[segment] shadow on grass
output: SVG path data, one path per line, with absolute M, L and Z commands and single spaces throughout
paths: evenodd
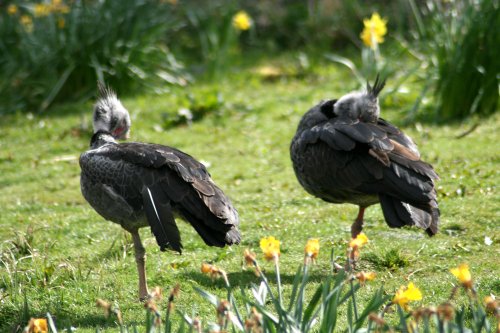
M 236 272 L 228 273 L 228 279 L 231 286 L 234 290 L 238 290 L 239 287 L 248 288 L 253 284 L 260 285 L 261 280 L 251 269 L 241 272 Z M 212 279 L 208 276 L 199 272 L 186 272 L 181 275 L 188 279 L 194 281 L 203 288 L 210 288 L 225 289 L 224 281 L 220 278 Z M 281 282 L 281 286 L 292 286 L 296 275 L 285 274 L 280 274 Z M 320 283 L 325 279 L 325 275 L 318 273 L 309 274 L 308 280 L 308 284 L 313 283 Z M 276 276 L 275 272 L 268 271 L 264 273 L 269 282 L 272 287 L 276 285 Z

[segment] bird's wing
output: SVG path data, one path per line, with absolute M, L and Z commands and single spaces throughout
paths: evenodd
M 365 152 L 376 159 L 384 166 L 393 168 L 395 173 L 399 173 L 398 165 L 412 170 L 431 179 L 437 179 L 438 176 L 431 166 L 420 159 L 420 155 L 416 146 L 413 141 L 396 127 L 381 118 L 377 123 L 367 123 L 347 118 L 334 117 L 328 121 L 315 126 L 310 129 L 303 132 L 301 139 L 303 143 L 302 147 L 315 143 L 319 140 L 325 142 L 332 150 L 348 152 L 353 150 Z
M 436 203 L 436 195 L 433 180 L 438 177 L 431 165 L 421 161 L 415 144 L 397 128 L 383 119 L 376 123 L 366 123 L 356 120 L 341 118 L 332 118 L 301 133 L 302 149 L 308 146 L 317 147 L 315 155 L 323 162 L 324 168 L 329 168 L 323 179 L 328 185 L 330 175 L 334 175 L 334 182 L 332 186 L 346 188 L 364 193 L 378 194 L 382 193 L 410 204 L 420 209 L 431 211 L 429 203 Z
M 239 243 L 240 237 L 237 227 L 239 223 L 238 215 L 230 200 L 214 183 L 204 165 L 193 158 L 189 155 L 170 147 L 161 145 L 132 142 L 118 144 L 119 153 L 114 157 L 140 167 L 144 170 L 137 180 L 143 188 L 141 192 L 145 201 L 149 198 L 155 198 L 149 202 L 163 202 L 161 195 L 170 201 L 186 220 L 191 223 L 208 245 L 222 246 L 228 244 Z M 154 210 L 150 210 L 150 215 L 154 219 Z
M 439 179 L 439 177 L 430 164 L 425 162 L 420 159 L 420 154 L 414 142 L 399 129 L 384 119 L 379 119 L 377 126 L 385 132 L 393 148 L 388 151 L 382 151 L 388 155 L 389 160 L 412 170 L 431 179 Z

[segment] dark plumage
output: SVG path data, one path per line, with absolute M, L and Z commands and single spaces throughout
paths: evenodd
M 240 239 L 238 214 L 228 197 L 216 186 L 203 164 L 179 150 L 164 145 L 135 142 L 117 143 L 115 138 L 127 138 L 131 122 L 128 113 L 111 90 L 100 85 L 100 96 L 94 108 L 94 134 L 91 140 L 91 149 L 82 154 L 80 158 L 82 195 L 103 218 L 119 224 L 125 229 L 132 233 L 139 274 L 139 290 L 140 298 L 144 299 L 148 294 L 144 267 L 145 253 L 138 232 L 139 228 L 149 225 L 161 250 L 169 248 L 181 253 L 182 248 L 180 235 L 173 215 L 180 215 L 195 228 L 206 244 L 220 247 L 239 243 Z
M 387 224 L 391 227 L 401 227 L 407 225 L 415 225 L 426 230 L 429 235 L 437 234 L 439 221 L 439 212 L 434 182 L 438 177 L 432 166 L 422 161 L 416 146 L 411 139 L 389 122 L 379 117 L 380 111 L 377 96 L 386 83 L 377 78 L 373 87 L 368 84 L 366 91 L 350 93 L 337 100 L 323 101 L 309 110 L 302 118 L 291 144 L 290 151 L 295 173 L 300 183 L 307 192 L 328 202 L 335 203 L 350 203 L 358 205 L 360 209 L 358 216 L 351 228 L 352 238 L 356 237 L 362 230 L 364 208 L 380 202 Z

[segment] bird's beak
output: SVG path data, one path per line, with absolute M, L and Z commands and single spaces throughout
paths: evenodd
M 119 127 L 112 132 L 112 136 L 116 139 L 123 140 L 125 140 L 129 138 L 129 131 L 126 131 L 125 127 Z

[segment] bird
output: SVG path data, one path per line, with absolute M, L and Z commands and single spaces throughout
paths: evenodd
M 329 203 L 337 204 L 348 203 L 359 206 L 358 214 L 351 226 L 351 237 L 356 238 L 363 229 L 365 208 L 380 203 L 386 223 L 390 228 L 400 228 L 404 226 L 416 226 L 424 229 L 430 237 L 438 232 L 440 214 L 435 186 L 435 181 L 439 178 L 433 167 L 421 159 L 416 145 L 410 137 L 388 121 L 380 117 L 380 107 L 378 97 L 386 82 L 377 75 L 373 86 L 367 81 L 365 89 L 351 92 L 337 99 L 322 100 L 311 108 L 302 116 L 290 146 L 290 154 L 295 174 L 300 184 L 308 193 Z
M 132 235 L 139 280 L 139 300 L 145 300 L 148 296 L 145 266 L 145 250 L 138 231 L 140 228 L 149 226 L 161 251 L 168 249 L 181 253 L 182 247 L 180 234 L 175 219 L 180 217 L 191 224 L 207 245 L 219 247 L 240 243 L 239 218 L 238 213 L 228 196 L 215 184 L 205 166 L 194 158 L 178 149 L 164 145 L 138 142 L 117 142 L 129 137 L 131 123 L 129 113 L 112 89 L 99 81 L 97 99 L 93 109 L 93 123 L 94 133 L 90 142 L 90 149 L 82 153 L 79 160 L 81 171 L 80 183 L 83 196 L 93 209 L 105 219 L 118 224 Z

